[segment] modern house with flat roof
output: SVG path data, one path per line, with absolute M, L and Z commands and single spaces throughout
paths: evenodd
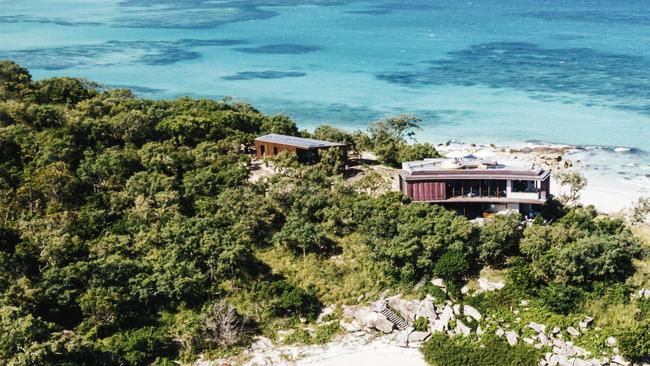
M 470 155 L 463 158 L 426 159 L 421 161 L 405 162 L 399 174 L 399 189 L 413 201 L 429 202 L 443 205 L 469 217 L 479 217 L 506 210 L 518 211 L 528 216 L 533 216 L 550 197 L 550 171 L 534 165 L 514 165 L 502 164 L 492 159 L 480 159 Z
M 278 134 L 269 134 L 255 138 L 256 158 L 260 159 L 265 156 L 272 158 L 283 151 L 288 151 L 296 154 L 300 162 L 307 163 L 314 163 L 318 161 L 318 151 L 324 149 L 335 148 L 339 148 L 344 158 L 347 156 L 347 152 L 346 145 L 342 143 L 319 140 Z

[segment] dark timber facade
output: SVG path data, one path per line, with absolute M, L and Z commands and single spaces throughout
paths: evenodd
M 491 161 L 456 159 L 452 160 L 440 159 L 430 159 L 421 161 L 404 163 L 399 176 L 399 189 L 412 200 L 442 204 L 470 217 L 477 217 L 505 210 L 515 210 L 530 216 L 534 215 L 550 196 L 550 171 L 535 167 L 508 166 Z
M 311 164 L 318 161 L 318 151 L 322 149 L 338 148 L 344 159 L 347 155 L 346 145 L 341 143 L 291 136 L 276 134 L 268 134 L 255 139 L 256 156 L 258 160 L 266 156 L 272 158 L 284 150 L 296 154 L 299 161 L 304 163 Z

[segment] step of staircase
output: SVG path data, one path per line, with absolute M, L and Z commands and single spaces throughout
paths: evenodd
M 381 312 L 381 314 L 385 315 L 387 319 L 393 323 L 399 330 L 403 330 L 407 328 L 409 323 L 390 309 L 388 308 L 384 308 Z

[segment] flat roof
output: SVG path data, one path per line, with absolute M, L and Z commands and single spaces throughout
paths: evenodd
M 409 180 L 442 179 L 506 179 L 529 180 L 542 180 L 549 176 L 551 173 L 536 165 L 526 165 L 504 164 L 492 159 L 464 159 L 427 159 L 419 161 L 405 162 L 402 165 L 402 176 Z
M 259 141 L 273 143 L 295 146 L 307 149 L 318 148 L 331 147 L 346 146 L 342 143 L 306 138 L 292 136 L 277 134 L 266 134 L 268 135 L 261 136 L 255 139 L 255 141 Z

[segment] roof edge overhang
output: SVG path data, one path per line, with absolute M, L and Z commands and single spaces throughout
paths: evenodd
M 461 172 L 448 172 L 432 174 L 412 174 L 406 171 L 400 171 L 400 176 L 406 181 L 418 181 L 441 180 L 474 180 L 478 179 L 499 180 L 529 180 L 542 181 L 548 178 L 552 172 L 549 171 L 544 171 L 535 175 L 515 172 L 496 174 L 481 174 L 477 173 L 465 174 Z

